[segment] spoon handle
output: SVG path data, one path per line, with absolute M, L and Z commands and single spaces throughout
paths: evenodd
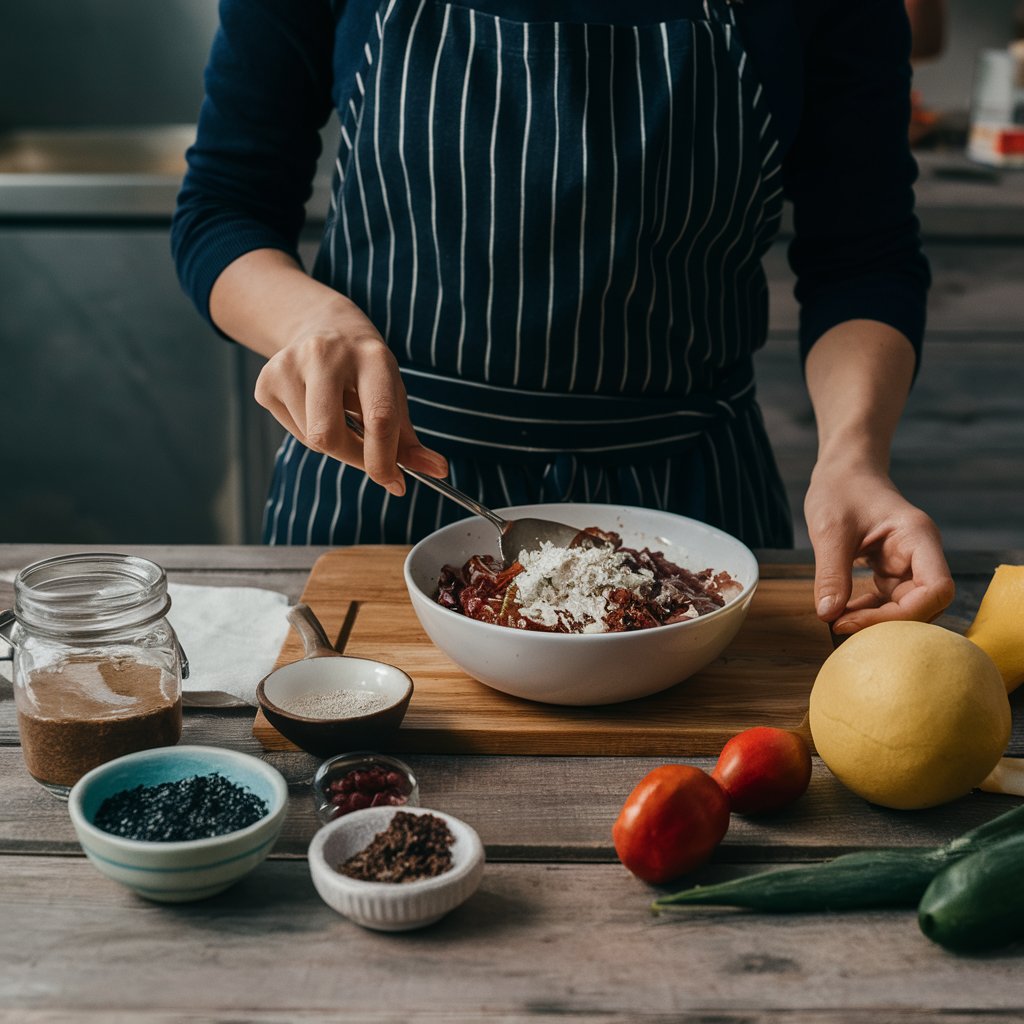
M 399 468 L 408 476 L 429 487 L 475 514 L 487 520 L 501 533 L 507 525 L 506 521 L 488 508 L 441 479 L 429 476 L 418 472 L 398 463 Z M 346 425 L 361 438 L 364 436 L 362 425 L 346 412 L 345 419 Z

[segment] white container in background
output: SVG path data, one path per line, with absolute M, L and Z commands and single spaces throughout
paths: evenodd
M 1003 167 L 1024 167 L 1024 52 L 1019 43 L 1008 49 L 990 49 L 981 51 L 977 61 L 973 85 L 967 153 L 971 159 L 987 165 Z

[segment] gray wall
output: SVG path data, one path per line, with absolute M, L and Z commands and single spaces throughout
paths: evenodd
M 235 453 L 239 408 L 234 385 L 236 352 L 205 329 L 180 290 L 171 269 L 165 227 L 35 226 L 19 228 L 0 225 L 0 380 L 0 437 L 6 439 L 0 459 L 0 541 L 88 543 L 201 542 L 241 540 L 239 466 Z
M 0 32 L 0 129 L 78 125 L 116 126 L 159 123 L 193 123 L 202 97 L 202 71 L 217 22 L 217 0 L 7 0 L 2 4 L 3 28 Z
M 116 125 L 192 122 L 202 97 L 201 74 L 217 20 L 215 0 L 8 0 L 3 5 L 4 30 L 0 35 L 0 127 L 81 124 Z M 950 44 L 940 58 L 920 65 L 916 73 L 917 84 L 928 104 L 942 109 L 967 110 L 975 55 L 980 48 L 1005 45 L 1010 37 L 1016 0 L 949 0 Z

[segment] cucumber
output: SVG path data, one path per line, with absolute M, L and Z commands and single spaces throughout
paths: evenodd
M 682 905 L 733 906 L 774 913 L 826 911 L 916 906 L 934 877 L 945 868 L 1011 837 L 1024 837 L 1024 809 L 1022 805 L 938 847 L 918 849 L 868 851 L 844 855 L 824 863 L 766 872 L 713 885 L 696 887 L 656 899 L 653 910 Z
M 927 937 L 946 948 L 958 952 L 984 951 L 1024 938 L 1024 833 L 1001 840 L 942 869 L 930 883 L 920 902 L 918 918 L 920 928 Z
M 679 905 L 727 905 L 767 912 L 804 912 L 915 906 L 941 865 L 933 850 L 886 850 L 849 854 L 821 864 L 776 870 L 708 886 L 699 886 L 655 901 L 655 908 Z

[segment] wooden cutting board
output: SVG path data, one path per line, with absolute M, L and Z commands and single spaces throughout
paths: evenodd
M 636 756 L 673 756 L 717 755 L 727 738 L 755 724 L 794 728 L 803 717 L 816 672 L 832 648 L 828 629 L 814 616 L 810 575 L 794 577 L 792 567 L 766 566 L 743 628 L 723 656 L 692 679 L 652 697 L 617 705 L 589 708 L 561 707 L 530 702 L 502 694 L 469 677 L 434 646 L 420 626 L 407 595 L 401 568 L 408 548 L 401 546 L 359 546 L 327 552 L 315 563 L 302 597 L 320 619 L 327 633 L 346 654 L 376 659 L 398 666 L 413 678 L 415 689 L 404 723 L 389 748 L 392 752 Z M 253 733 L 267 750 L 296 750 L 258 712 Z M 302 643 L 292 630 L 282 648 L 278 666 L 302 658 Z

